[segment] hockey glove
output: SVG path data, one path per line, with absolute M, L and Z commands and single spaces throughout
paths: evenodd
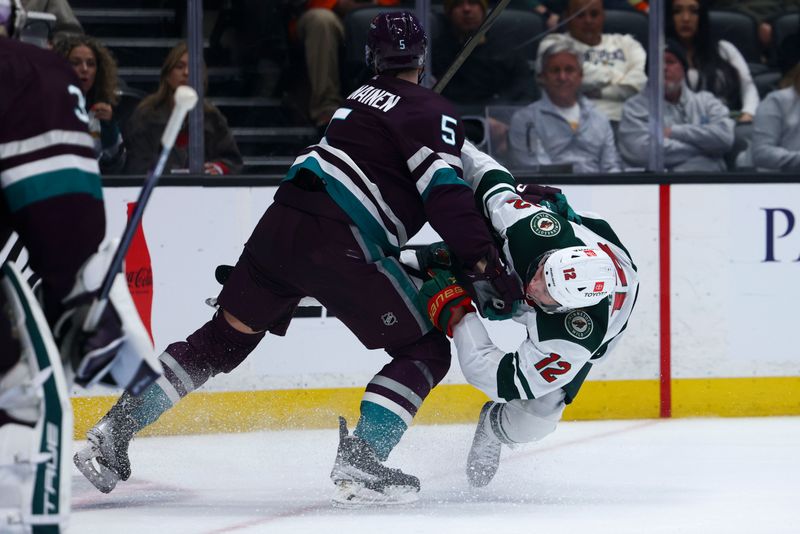
M 120 272 L 114 280 L 107 304 L 96 327 L 90 331 L 84 330 L 84 322 L 102 283 L 103 277 L 111 261 L 117 243 L 111 243 L 89 258 L 79 271 L 73 289 L 63 302 L 65 309 L 55 326 L 53 332 L 63 360 L 71 366 L 76 384 L 87 387 L 101 381 L 108 385 L 122 387 L 136 397 L 160 376 L 161 367 L 153 354 L 153 347 L 136 309 L 123 276 Z
M 457 282 L 452 272 L 440 269 L 430 269 L 428 273 L 432 278 L 422 285 L 418 297 L 421 308 L 428 316 L 432 324 L 452 338 L 452 326 L 453 312 L 458 308 L 465 308 L 466 313 L 475 311 L 470 296 Z
M 479 313 L 490 320 L 503 320 L 511 317 L 520 301 L 524 299 L 521 281 L 517 275 L 507 266 L 501 260 L 496 249 L 492 248 L 486 259 L 486 265 L 482 273 L 475 270 L 465 270 L 463 276 L 469 283 L 471 296 L 477 302 Z
M 583 223 L 580 217 L 569 204 L 565 195 L 558 193 L 553 196 L 553 200 L 541 200 L 540 205 L 565 218 L 569 221 L 579 224 Z

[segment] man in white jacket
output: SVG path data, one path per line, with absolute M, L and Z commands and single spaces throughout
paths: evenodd
M 556 42 L 567 41 L 573 43 L 583 58 L 583 79 L 582 88 L 584 95 L 591 99 L 595 106 L 612 121 L 620 121 L 624 101 L 642 90 L 648 80 L 645 73 L 646 51 L 631 35 L 615 34 L 603 34 L 602 29 L 605 16 L 601 0 L 570 0 L 566 14 L 568 34 L 551 34 L 542 41 L 539 48 L 540 53 Z
M 462 372 L 469 383 L 480 389 L 492 399 L 482 408 L 468 461 L 467 474 L 472 486 L 484 486 L 490 482 L 498 468 L 501 446 L 540 440 L 554 431 L 566 405 L 572 402 L 593 364 L 607 356 L 626 327 L 635 302 L 638 288 L 638 274 L 630 255 L 609 224 L 594 214 L 582 213 L 578 216 L 564 204 L 537 204 L 515 188 L 514 178 L 493 160 L 466 143 L 462 158 L 465 176 L 493 229 L 502 237 L 505 256 L 521 280 L 526 299 L 520 302 L 511 318 L 527 327 L 527 337 L 515 352 L 507 353 L 493 344 L 483 323 L 472 310 L 467 294 L 447 271 L 432 271 L 435 277 L 423 285 L 421 302 L 427 309 L 433 324 L 453 336 Z
M 733 148 L 735 123 L 729 116 L 729 109 L 711 93 L 705 91 L 693 92 L 685 85 L 686 57 L 682 46 L 675 41 L 667 40 L 664 58 L 664 165 L 670 171 L 717 172 L 727 170 L 724 155 Z M 618 132 L 618 149 L 624 160 L 632 167 L 642 167 L 646 165 L 650 140 L 649 129 L 649 99 L 646 91 L 625 102 L 622 119 Z

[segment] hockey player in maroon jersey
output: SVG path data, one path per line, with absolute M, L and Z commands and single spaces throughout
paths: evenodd
M 255 347 L 267 332 L 284 336 L 301 297 L 312 296 L 337 315 L 368 349 L 383 348 L 393 358 L 367 385 L 354 434 L 349 436 L 344 419 L 340 420 L 340 444 L 331 477 L 337 488 L 333 501 L 346 505 L 393 503 L 413 501 L 420 487 L 419 479 L 383 464 L 432 388 L 445 376 L 450 364 L 450 346 L 445 336 L 435 329 L 415 304 L 417 288 L 398 262 L 400 248 L 429 221 L 456 254 L 483 310 L 493 305 L 505 308 L 522 296 L 520 281 L 502 264 L 484 221 L 475 206 L 471 190 L 461 177 L 460 149 L 465 138 L 458 114 L 444 98 L 419 85 L 428 38 L 411 12 L 378 15 L 372 22 L 367 41 L 367 61 L 377 75 L 350 95 L 335 113 L 321 142 L 306 149 L 295 161 L 251 237 L 219 296 L 219 312 L 185 341 L 170 344 L 160 358 L 166 373 L 137 400 L 126 394 L 88 434 L 89 446 L 76 455 L 76 465 L 99 490 L 107 492 L 131 474 L 127 451 L 131 437 L 216 374 L 231 372 Z
M 78 384 L 94 383 L 121 358 L 132 358 L 134 370 L 138 359 L 149 352 L 132 350 L 132 338 L 128 335 L 138 319 L 124 280 L 115 281 L 112 297 L 96 331 L 84 334 L 81 320 L 91 302 L 96 274 L 101 275 L 108 249 L 97 251 L 105 233 L 105 217 L 100 180 L 78 80 L 70 66 L 59 55 L 16 40 L 25 30 L 26 13 L 17 1 L 0 0 L 0 203 L 0 242 L 5 242 L 14 231 L 28 251 L 30 266 L 40 278 L 40 304 L 12 261 L 3 264 L 0 276 L 0 532 L 58 532 L 64 525 L 69 513 L 72 419 L 67 380 L 61 364 L 62 357 Z M 141 382 L 143 375 L 133 374 L 130 381 L 116 383 L 122 386 Z

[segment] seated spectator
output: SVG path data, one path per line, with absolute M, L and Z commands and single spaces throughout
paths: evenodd
M 65 35 L 54 43 L 54 50 L 68 60 L 79 78 L 81 90 L 86 100 L 85 105 L 89 120 L 89 130 L 93 138 L 101 173 L 114 173 L 122 171 L 125 161 L 125 151 L 119 125 L 114 116 L 114 106 L 119 102 L 116 92 L 118 87 L 117 64 L 106 47 L 94 38 L 82 35 Z
M 685 74 L 687 67 L 685 51 L 679 43 L 668 39 L 664 56 L 664 164 L 668 171 L 726 171 L 724 156 L 732 148 L 734 139 L 734 121 L 729 118 L 729 110 L 722 102 L 709 92 L 694 93 L 685 85 Z M 649 98 L 646 90 L 625 102 L 618 134 L 620 154 L 633 167 L 644 167 L 648 161 L 650 139 L 649 130 Z
M 130 174 L 144 174 L 150 171 L 155 165 L 160 152 L 160 139 L 174 104 L 173 97 L 175 90 L 182 85 L 188 85 L 189 73 L 189 62 L 188 48 L 186 42 L 181 42 L 170 51 L 161 69 L 160 83 L 156 92 L 144 98 L 128 121 L 125 131 L 125 138 L 128 154 L 125 170 Z M 206 174 L 219 175 L 239 172 L 242 165 L 242 158 L 235 141 L 221 112 L 206 99 L 203 103 L 204 113 L 204 137 L 205 157 L 204 170 Z M 165 172 L 188 168 L 188 130 L 185 124 L 165 165 Z
M 674 39 L 681 43 L 686 50 L 689 68 L 687 72 L 687 85 L 694 91 L 709 91 L 717 97 L 732 111 L 738 122 L 751 122 L 759 101 L 759 95 L 746 61 L 735 45 L 725 40 L 714 40 L 710 26 L 709 11 L 710 0 L 667 0 L 665 15 L 666 25 L 666 37 Z
M 612 121 L 620 121 L 623 102 L 640 91 L 647 82 L 645 71 L 646 55 L 644 48 L 630 35 L 614 34 L 602 34 L 605 15 L 601 0 L 570 0 L 564 18 L 570 20 L 567 24 L 569 34 L 551 34 L 543 40 L 539 48 L 540 52 L 556 42 L 572 42 L 583 56 L 583 94 L 593 102 L 598 110 L 602 112 Z
M 341 18 L 354 9 L 370 5 L 392 6 L 398 4 L 400 0 L 306 0 L 303 12 L 290 27 L 290 34 L 295 41 L 299 41 L 303 45 L 310 90 L 308 109 L 309 117 L 316 127 L 321 129 L 325 127 L 342 101 L 339 61 L 340 48 L 344 39 L 344 26 Z
M 780 84 L 781 89 L 770 93 L 758 107 L 755 118 L 752 145 L 752 162 L 757 168 L 767 170 L 800 171 L 800 34 L 785 38 L 779 51 L 779 58 L 785 74 Z M 792 60 L 793 66 L 789 63 L 788 58 Z
M 509 9 L 514 9 L 526 11 L 532 11 L 540 15 L 543 19 L 548 30 L 552 30 L 557 26 L 560 19 L 560 13 L 563 9 L 563 0 L 511 0 L 508 6 Z
M 54 40 L 64 36 L 84 33 L 81 25 L 67 0 L 21 0 L 21 4 L 26 11 L 45 12 L 55 15 L 56 19 L 56 23 L 53 29 L 54 36 Z
M 442 94 L 462 108 L 472 105 L 482 110 L 485 105 L 504 104 L 530 101 L 533 82 L 527 60 L 519 49 L 515 50 L 504 43 L 490 30 L 449 82 Z M 434 78 L 443 76 L 467 40 L 481 25 L 487 14 L 487 0 L 445 0 L 444 5 L 447 22 L 441 37 L 433 46 L 432 69 Z
M 523 167 L 547 164 L 572 164 L 574 173 L 620 172 L 620 161 L 614 142 L 614 135 L 607 117 L 595 109 L 592 103 L 579 93 L 582 81 L 581 55 L 570 42 L 557 42 L 542 51 L 537 62 L 538 82 L 545 91 L 540 100 L 516 112 L 512 118 L 509 133 L 512 158 L 516 164 Z
M 758 35 L 760 43 L 764 49 L 768 48 L 772 43 L 772 37 L 773 31 L 772 24 L 772 20 L 785 13 L 790 12 L 797 12 L 800 8 L 800 0 L 714 0 L 712 7 L 715 9 L 737 11 L 749 15 L 757 21 L 758 25 Z

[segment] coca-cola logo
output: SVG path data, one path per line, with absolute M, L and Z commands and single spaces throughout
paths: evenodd
M 137 270 L 126 271 L 127 282 L 130 289 L 136 289 L 152 287 L 152 269 L 149 267 L 142 267 Z

